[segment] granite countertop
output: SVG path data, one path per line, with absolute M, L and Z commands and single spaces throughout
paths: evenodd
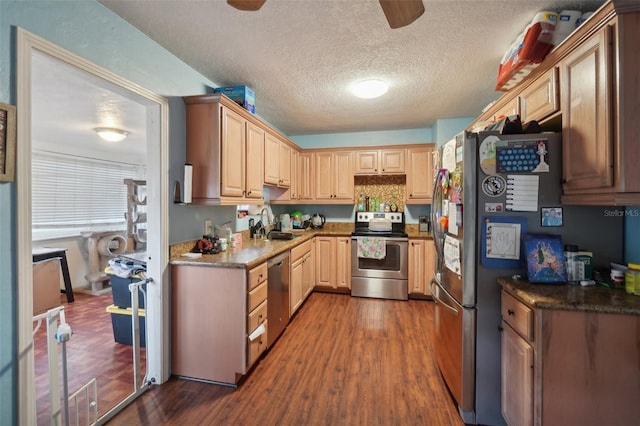
M 294 247 L 316 236 L 350 236 L 353 231 L 353 223 L 337 223 L 329 222 L 321 229 L 296 230 L 292 232 L 298 236 L 291 240 L 269 240 L 263 239 L 253 240 L 249 238 L 248 232 L 243 232 L 243 241 L 242 246 L 228 249 L 224 252 L 216 254 L 204 254 L 198 258 L 188 258 L 182 255 L 190 252 L 196 244 L 196 240 L 170 245 L 170 265 L 188 265 L 233 268 L 246 268 L 250 269 L 261 264 L 270 258 Z
M 504 277 L 497 280 L 503 289 L 531 307 L 537 309 L 548 309 L 569 310 L 618 314 L 625 314 L 640 315 L 640 296 L 629 294 L 622 289 L 613 289 L 598 285 L 583 287 L 579 285 L 567 284 L 536 284 L 523 280 Z

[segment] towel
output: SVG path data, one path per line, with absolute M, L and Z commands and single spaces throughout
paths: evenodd
M 384 238 L 374 237 L 357 237 L 357 255 L 359 258 L 382 259 L 386 258 L 386 244 Z

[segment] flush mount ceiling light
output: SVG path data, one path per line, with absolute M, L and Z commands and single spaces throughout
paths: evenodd
M 128 136 L 129 132 L 121 129 L 113 128 L 100 127 L 93 130 L 104 140 L 110 142 L 119 142 L 123 140 Z
M 351 87 L 351 91 L 355 96 L 366 99 L 370 99 L 375 98 L 381 96 L 387 92 L 388 88 L 388 84 L 382 80 L 374 79 L 370 79 L 368 80 L 363 80 L 353 84 Z

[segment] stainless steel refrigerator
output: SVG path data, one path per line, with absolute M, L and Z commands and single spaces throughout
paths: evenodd
M 433 236 L 437 253 L 435 277 L 431 284 L 435 312 L 433 329 L 434 345 L 438 365 L 445 381 L 458 406 L 461 417 L 466 424 L 503 425 L 500 403 L 500 346 L 501 340 L 500 289 L 496 278 L 518 274 L 527 279 L 525 265 L 520 252 L 520 236 L 525 233 L 541 233 L 561 235 L 564 244 L 575 244 L 594 252 L 594 266 L 605 265 L 610 261 L 623 258 L 623 220 L 605 214 L 608 207 L 561 206 L 560 202 L 562 167 L 561 135 L 556 133 L 529 134 L 504 136 L 489 132 L 472 133 L 464 132 L 439 148 L 435 159 L 440 171 L 436 175 L 431 213 Z M 562 219 L 542 222 L 547 213 L 562 214 Z M 589 232 L 594 223 L 598 223 L 599 232 Z

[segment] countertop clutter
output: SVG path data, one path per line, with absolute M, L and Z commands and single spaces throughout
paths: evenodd
M 322 229 L 312 229 L 295 231 L 296 238 L 289 240 L 278 240 L 252 239 L 243 235 L 243 243 L 241 247 L 231 248 L 216 254 L 205 254 L 195 259 L 184 255 L 190 253 L 196 242 L 195 240 L 170 245 L 170 265 L 190 265 L 235 268 L 252 268 L 271 258 L 304 242 L 318 235 L 325 236 L 350 236 L 354 229 L 354 225 L 351 221 L 347 223 L 339 222 L 327 222 Z M 407 224 L 405 230 L 410 239 L 432 239 L 431 232 L 419 232 L 418 224 Z
M 622 289 L 615 289 L 598 286 L 583 287 L 578 285 L 564 284 L 534 284 L 527 281 L 506 277 L 497 279 L 503 289 L 534 309 L 549 309 L 604 313 L 640 315 L 640 297 L 627 293 Z

